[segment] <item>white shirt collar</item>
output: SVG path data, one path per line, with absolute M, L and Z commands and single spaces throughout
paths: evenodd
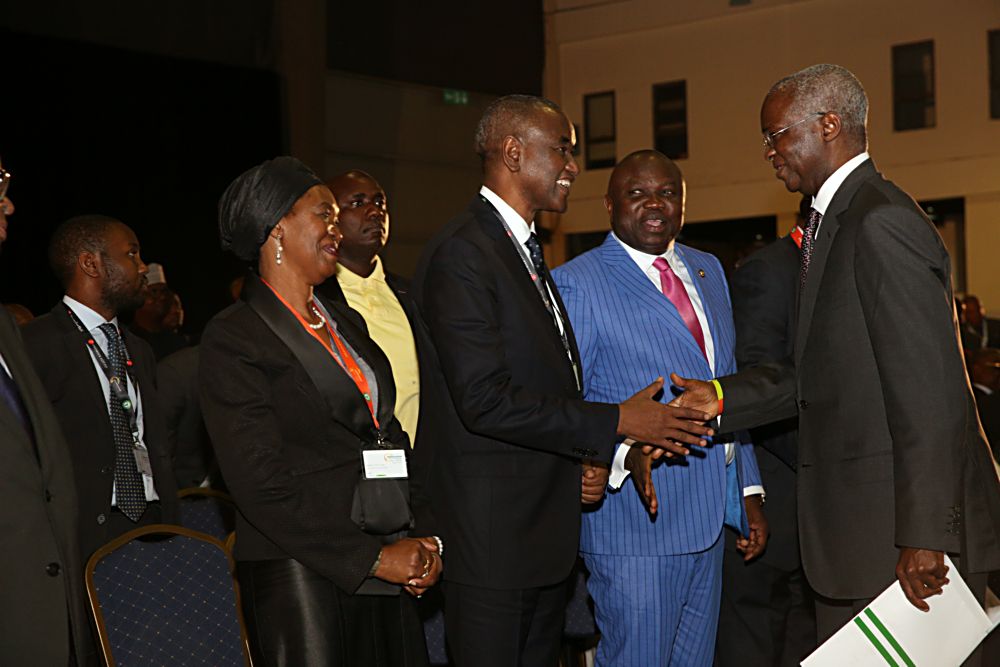
M 648 272 L 654 261 L 661 257 L 667 260 L 669 264 L 674 265 L 676 256 L 674 242 L 672 240 L 665 252 L 660 255 L 654 255 L 643 252 L 632 247 L 623 241 L 612 231 L 613 237 L 623 248 L 632 259 L 644 272 Z
M 487 186 L 483 185 L 479 193 L 490 202 L 497 210 L 510 229 L 516 241 L 523 245 L 535 230 L 535 226 L 533 221 L 527 222 L 508 204 L 498 195 L 488 188 Z
M 859 166 L 865 161 L 869 159 L 869 153 L 863 152 L 846 162 L 828 177 L 812 200 L 812 208 L 824 215 L 829 205 L 837 191 L 848 176 Z
M 84 327 L 89 331 L 96 329 L 101 325 L 108 322 L 98 313 L 92 309 L 67 295 L 64 295 L 63 302 L 70 307 L 80 320 Z M 109 321 L 117 327 L 117 316 Z

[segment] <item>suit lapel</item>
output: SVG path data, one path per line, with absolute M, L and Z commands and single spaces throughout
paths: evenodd
M 616 285 L 622 299 L 637 302 L 639 306 L 656 316 L 668 331 L 685 345 L 689 345 L 700 356 L 704 358 L 701 349 L 691 334 L 673 303 L 658 290 L 613 236 L 609 234 L 600 248 L 604 265 L 608 268 L 609 275 Z
M 81 391 L 91 405 L 89 409 L 94 415 L 103 413 L 109 418 L 98 421 L 101 432 L 96 440 L 107 443 L 109 448 L 114 449 L 114 440 L 109 414 L 108 398 L 97 375 L 98 371 L 95 366 L 83 333 L 79 331 L 68 315 L 66 305 L 60 300 L 50 312 L 57 324 L 64 347 L 64 353 L 68 362 L 66 366 L 70 373 L 65 381 L 64 391 Z M 73 438 L 71 434 L 66 434 L 68 438 Z
M 876 173 L 872 161 L 868 160 L 856 168 L 843 182 L 831 201 L 821 221 L 818 238 L 815 243 L 805 284 L 798 302 L 798 322 L 795 349 L 795 360 L 797 366 L 801 359 L 810 328 L 822 280 L 833 243 L 840 227 L 840 218 L 847 209 L 860 186 L 867 178 Z
M 247 276 L 241 298 L 260 316 L 262 320 L 282 341 L 297 360 L 326 404 L 333 418 L 355 433 L 365 432 L 366 427 L 374 429 L 368 407 L 356 386 L 346 373 L 334 371 L 330 366 L 334 362 L 327 351 L 311 336 L 303 330 L 301 326 L 260 279 L 251 274 Z
M 715 351 L 714 358 L 716 368 L 711 370 L 714 375 L 719 375 L 719 362 L 723 355 L 720 352 L 722 325 L 718 318 L 718 313 L 728 311 L 726 304 L 716 304 L 715 300 L 720 295 L 708 291 L 708 285 L 705 279 L 708 273 L 703 266 L 691 262 L 685 247 L 679 244 L 675 244 L 675 252 L 684 264 L 689 276 L 695 287 L 700 299 Z M 697 348 L 697 342 L 690 338 Z
M 509 282 L 517 293 L 528 303 L 528 307 L 534 315 L 530 320 L 542 325 L 545 339 L 555 346 L 561 356 L 565 359 L 565 353 L 560 335 L 552 316 L 547 309 L 530 276 L 523 260 L 514 245 L 517 242 L 508 236 L 499 213 L 486 201 L 479 199 L 472 206 L 481 230 L 492 242 L 491 253 L 496 255 L 509 275 Z M 563 315 L 563 322 L 574 360 L 579 368 L 579 354 L 566 311 L 556 288 L 553 282 L 552 291 L 557 305 Z

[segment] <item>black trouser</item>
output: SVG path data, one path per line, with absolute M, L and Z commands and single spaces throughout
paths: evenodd
M 554 667 L 558 664 L 567 598 L 567 581 L 556 584 L 537 588 L 505 590 L 490 589 L 448 582 L 444 584 L 445 606 L 445 624 L 449 655 L 455 667 Z

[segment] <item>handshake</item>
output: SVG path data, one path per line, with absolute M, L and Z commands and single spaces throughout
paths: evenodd
M 664 381 L 661 377 L 619 405 L 619 420 L 617 432 L 626 438 L 626 444 L 634 444 L 626 457 L 625 466 L 632 474 L 632 481 L 651 515 L 657 513 L 658 503 L 651 473 L 655 461 L 662 457 L 688 456 L 690 445 L 705 447 L 714 430 L 705 423 L 718 415 L 718 400 L 713 385 L 708 382 L 684 379 L 672 373 L 671 380 L 674 385 L 684 389 L 683 393 L 668 404 L 660 403 L 656 398 L 663 390 Z M 607 468 L 584 464 L 582 502 L 586 504 L 595 503 L 603 497 L 607 474 Z
M 664 381 L 661 377 L 619 405 L 618 433 L 641 444 L 643 452 L 655 459 L 665 456 L 687 456 L 690 452 L 689 445 L 705 447 L 714 430 L 705 423 L 718 415 L 718 401 L 712 384 L 704 381 L 684 379 L 672 373 L 671 381 L 685 392 L 665 406 L 655 398 L 663 389 Z

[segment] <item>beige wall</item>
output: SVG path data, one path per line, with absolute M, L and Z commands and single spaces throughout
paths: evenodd
M 1000 131 L 1000 120 L 989 120 L 986 31 L 1000 26 L 1000 1 L 972 0 L 944 5 L 934 0 L 757 0 L 749 6 L 730 8 L 725 1 L 699 2 L 547 0 L 547 94 L 559 100 L 575 122 L 581 123 L 583 95 L 614 88 L 616 95 L 618 157 L 652 145 L 652 84 L 681 79 L 687 80 L 689 159 L 679 161 L 689 184 L 687 215 L 691 222 L 794 212 L 799 196 L 787 193 L 763 159 L 758 113 L 761 100 L 772 83 L 788 73 L 817 62 L 834 62 L 852 69 L 866 86 L 870 99 L 871 152 L 880 170 L 919 199 L 966 197 L 966 250 L 968 289 L 979 294 L 993 315 L 1000 315 Z M 892 129 L 891 45 L 934 39 L 937 95 L 937 128 L 896 133 Z M 610 170 L 583 171 L 574 188 L 570 211 L 558 221 L 559 232 L 606 229 L 606 216 L 600 202 Z
M 326 127 L 324 173 L 329 177 L 355 167 L 372 173 L 386 191 L 390 206 L 390 239 L 384 255 L 387 266 L 397 273 L 410 275 L 415 267 L 424 243 L 453 216 L 460 212 L 477 192 L 480 181 L 479 160 L 472 148 L 473 132 L 480 116 L 493 97 L 469 92 L 469 104 L 462 106 L 444 105 L 442 89 L 358 76 L 331 70 L 326 77 Z

